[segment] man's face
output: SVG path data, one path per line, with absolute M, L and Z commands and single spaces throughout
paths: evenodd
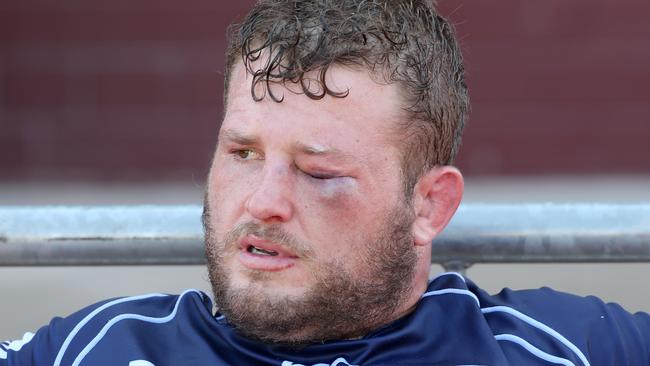
M 346 98 L 326 97 L 317 101 L 291 91 L 280 85 L 272 86 L 275 95 L 284 95 L 284 101 L 279 104 L 267 98 L 257 103 L 251 99 L 250 80 L 240 65 L 233 70 L 227 108 L 209 177 L 205 205 L 206 252 L 216 301 L 226 318 L 244 334 L 268 341 L 300 343 L 360 335 L 391 318 L 411 290 L 417 257 L 411 233 L 413 214 L 409 204 L 405 202 L 402 187 L 399 152 L 389 131 L 401 113 L 396 86 L 379 85 L 364 72 L 338 67 L 329 68 L 327 83 L 331 88 L 350 92 Z

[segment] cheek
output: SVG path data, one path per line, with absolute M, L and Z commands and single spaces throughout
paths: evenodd
M 226 224 L 230 224 L 243 208 L 243 204 L 248 194 L 254 178 L 254 173 L 244 171 L 243 167 L 234 166 L 227 164 L 215 164 L 210 173 L 210 178 L 208 182 L 209 188 L 209 200 L 213 211 L 218 212 L 219 221 L 223 221 Z
M 309 200 L 315 202 L 319 207 L 326 208 L 326 211 L 340 211 L 348 209 L 358 201 L 360 196 L 357 184 L 352 178 L 338 178 L 337 179 L 318 181 L 310 181 L 305 183 L 305 191 Z
M 304 196 L 299 199 L 306 203 L 307 215 L 317 220 L 323 229 L 328 231 L 332 235 L 343 235 L 344 231 L 353 230 L 359 222 L 359 216 L 364 216 L 366 203 L 363 199 L 357 183 L 352 178 L 346 178 L 323 182 L 313 185 L 309 185 L 304 191 Z
M 357 184 L 350 178 L 338 178 L 331 180 L 326 180 L 316 185 L 316 189 L 319 200 L 324 201 L 322 203 L 343 204 L 352 200 L 354 195 L 358 193 Z
M 250 187 L 257 174 L 261 169 L 260 163 L 252 163 L 244 164 L 235 162 L 229 156 L 220 156 L 211 167 L 209 184 L 213 192 L 218 192 L 223 196 L 229 197 L 228 194 L 242 191 L 245 187 Z

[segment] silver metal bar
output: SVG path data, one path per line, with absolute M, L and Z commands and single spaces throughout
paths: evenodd
M 46 207 L 0 207 L 0 266 L 77 265 L 131 265 L 200 264 L 205 262 L 203 253 L 202 232 L 200 221 L 201 207 L 190 204 L 190 206 L 144 206 Z
M 436 262 L 462 261 L 468 263 L 563 262 L 650 262 L 650 204 L 548 204 L 474 204 L 462 206 L 448 227 L 433 243 L 433 256 Z
M 461 271 L 476 263 L 563 262 L 650 262 L 650 204 L 467 204 L 463 205 L 448 227 L 433 243 L 433 262 Z M 166 264 L 205 264 L 200 216 L 201 206 L 112 206 L 80 207 L 0 207 L 0 266 L 75 265 L 143 265 Z

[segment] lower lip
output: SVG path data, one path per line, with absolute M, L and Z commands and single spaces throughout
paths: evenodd
M 259 255 L 251 253 L 245 250 L 241 250 L 239 254 L 239 261 L 247 268 L 253 270 L 257 270 L 273 272 L 281 271 L 289 268 L 295 265 L 297 258 L 293 257 Z

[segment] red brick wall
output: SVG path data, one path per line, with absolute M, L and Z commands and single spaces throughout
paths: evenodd
M 0 177 L 98 178 L 102 179 L 167 177 L 202 180 L 214 142 L 221 113 L 223 54 L 226 24 L 245 13 L 246 2 L 228 2 L 228 9 L 217 1 L 72 1 L 22 0 L 0 3 L 0 173 Z
M 465 51 L 473 108 L 459 163 L 466 171 L 485 174 L 596 173 L 650 173 L 650 23 L 647 18 L 650 8 L 650 2 L 639 0 L 606 1 L 602 0 L 563 1 L 559 0 L 531 1 L 500 0 L 463 2 L 443 1 L 444 11 L 455 20 Z
M 169 178 L 202 180 L 216 136 L 221 110 L 223 55 L 226 24 L 244 14 L 251 1 L 238 2 L 230 1 L 67 1 L 23 0 L 0 2 L 0 178 L 117 179 L 152 179 Z M 473 109 L 458 165 L 468 174 L 602 173 L 649 173 L 650 155 L 650 23 L 646 20 L 650 3 L 644 0 L 603 1 L 593 0 L 525 2 L 512 0 L 463 2 L 445 0 L 439 2 L 444 13 L 450 14 L 458 28 L 466 58 Z

